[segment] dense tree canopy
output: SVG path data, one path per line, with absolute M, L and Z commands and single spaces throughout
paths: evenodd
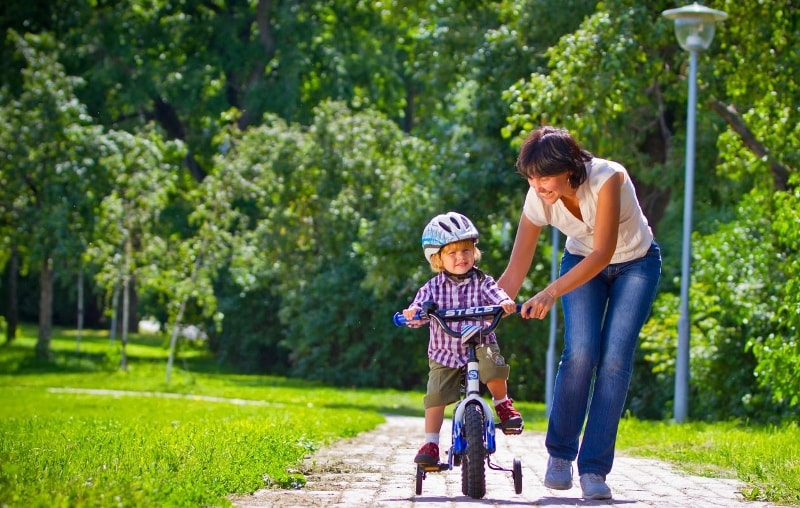
M 5 33 L 0 62 L 0 264 L 4 271 L 0 296 L 7 323 L 34 316 L 40 324 L 38 353 L 47 357 L 51 322 L 77 323 L 75 282 L 86 271 L 90 293 L 106 316 L 93 324 L 106 326 L 118 313 L 135 323 L 143 315 L 160 320 L 173 352 L 184 324 L 200 326 L 219 361 L 244 370 L 301 376 L 344 385 L 423 387 L 426 333 L 393 328 L 389 321 L 430 274 L 419 247 L 419 235 L 428 217 L 453 208 L 472 216 L 482 233 L 483 269 L 497 275 L 505 266 L 527 183 L 515 175 L 514 158 L 521 135 L 542 123 L 570 128 L 592 153 L 622 162 L 632 173 L 640 200 L 662 246 L 665 260 L 662 289 L 644 333 L 629 408 L 642 417 L 670 416 L 677 324 L 688 56 L 676 43 L 671 22 L 660 15 L 675 2 L 504 0 L 495 2 L 196 0 L 144 0 L 52 2 L 11 0 L 0 6 L 0 25 Z M 730 14 L 708 51 L 700 55 L 691 301 L 692 321 L 692 414 L 698 418 L 779 418 L 796 412 L 800 403 L 798 325 L 800 302 L 797 223 L 800 103 L 798 35 L 800 16 L 790 1 L 722 0 L 707 4 Z M 543 395 L 547 324 L 508 320 L 499 332 L 512 368 L 511 395 L 539 401 Z M 532 292 L 549 278 L 550 245 L 543 245 L 522 292 Z M 19 294 L 39 294 L 33 305 Z

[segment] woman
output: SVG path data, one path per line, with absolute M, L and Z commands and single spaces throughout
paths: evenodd
M 631 379 L 635 349 L 640 331 L 650 312 L 661 274 L 660 251 L 638 202 L 633 184 L 625 168 L 618 163 L 598 158 L 580 146 L 567 130 L 541 126 L 528 135 L 517 159 L 517 171 L 528 180 L 529 185 L 509 263 L 498 283 L 512 298 L 516 297 L 531 265 L 542 228 L 547 225 L 557 227 L 567 238 L 558 278 L 523 304 L 520 315 L 544 320 L 557 298 L 562 298 L 565 326 L 564 347 L 556 378 L 546 440 L 549 456 L 544 484 L 548 488 L 566 490 L 572 488 L 572 461 L 576 460 L 583 496 L 588 499 L 610 499 L 612 494 L 605 480 L 612 468 L 617 431 Z

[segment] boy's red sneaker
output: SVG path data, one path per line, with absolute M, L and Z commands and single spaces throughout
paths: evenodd
M 426 442 L 420 449 L 414 460 L 415 463 L 425 465 L 431 465 L 431 466 L 439 464 L 439 448 L 436 443 Z
M 513 400 L 509 398 L 505 401 L 496 405 L 495 409 L 500 421 L 499 427 L 504 430 L 507 429 L 522 429 L 524 425 L 523 420 L 520 414 L 513 406 Z

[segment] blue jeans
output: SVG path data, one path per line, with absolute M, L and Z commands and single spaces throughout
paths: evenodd
M 572 461 L 577 458 L 578 474 L 595 473 L 605 478 L 612 468 L 617 433 L 632 374 L 634 355 L 640 332 L 651 310 L 661 273 L 661 258 L 659 246 L 654 242 L 646 255 L 633 261 L 609 265 L 591 280 L 562 296 L 565 330 L 564 346 L 555 382 L 553 399 L 546 438 L 546 446 L 551 456 Z M 565 251 L 561 263 L 561 275 L 567 272 L 584 258 Z M 583 440 L 578 442 L 585 423 Z

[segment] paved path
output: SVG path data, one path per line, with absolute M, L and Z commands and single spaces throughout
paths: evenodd
M 509 469 L 515 457 L 521 458 L 523 471 L 523 488 L 521 494 L 515 495 L 511 473 L 486 469 L 487 494 L 484 499 L 476 500 L 461 494 L 461 469 L 429 474 L 423 483 L 421 496 L 415 494 L 415 466 L 412 459 L 421 443 L 423 420 L 417 417 L 387 416 L 387 422 L 376 429 L 353 438 L 339 441 L 308 458 L 306 464 L 308 482 L 304 488 L 296 490 L 263 489 L 250 496 L 230 498 L 235 506 L 243 508 L 270 507 L 290 508 L 299 507 L 416 507 L 435 508 L 471 504 L 496 507 L 529 506 L 589 506 L 620 505 L 626 508 L 655 507 L 681 508 L 724 507 L 759 508 L 775 506 L 765 503 L 743 501 L 740 491 L 742 485 L 736 480 L 712 479 L 688 475 L 663 462 L 617 455 L 613 470 L 607 479 L 614 499 L 606 501 L 583 500 L 576 476 L 573 488 L 567 491 L 550 490 L 543 486 L 547 456 L 543 433 L 527 432 L 517 436 L 508 436 L 498 433 L 497 442 L 498 450 L 492 457 L 492 463 Z M 449 422 L 445 421 L 440 442 L 449 444 Z M 442 461 L 447 458 L 442 446 Z

